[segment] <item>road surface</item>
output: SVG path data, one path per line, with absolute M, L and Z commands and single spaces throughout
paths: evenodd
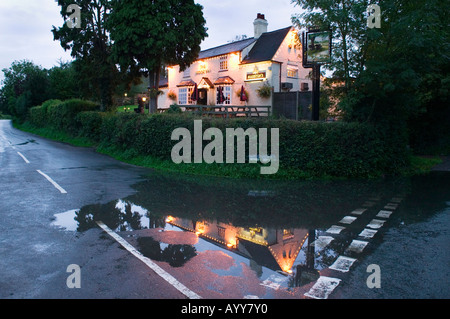
M 10 121 L 0 119 L 0 298 L 162 298 L 184 298 L 186 297 L 149 269 L 145 264 L 133 257 L 99 228 L 92 229 L 83 233 L 63 232 L 50 225 L 54 215 L 95 203 L 105 203 L 134 193 L 131 185 L 143 179 L 147 170 L 122 163 L 97 153 L 93 149 L 73 147 L 65 144 L 51 141 L 14 129 Z M 67 271 L 67 267 L 73 264 L 79 265 L 81 269 L 81 289 L 68 288 L 66 281 L 72 273 Z

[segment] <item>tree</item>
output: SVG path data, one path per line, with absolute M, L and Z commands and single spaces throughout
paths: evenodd
M 329 70 L 333 71 L 333 77 L 343 84 L 342 94 L 347 94 L 351 88 L 353 79 L 363 69 L 365 60 L 365 51 L 368 44 L 369 46 L 366 24 L 365 13 L 369 0 L 292 0 L 305 10 L 304 13 L 293 15 L 292 20 L 299 28 L 304 29 L 311 27 L 316 27 L 325 30 L 332 29 L 333 46 L 331 63 L 325 66 Z
M 51 99 L 66 100 L 74 98 L 80 98 L 84 96 L 80 91 L 80 87 L 78 79 L 78 75 L 72 62 L 66 62 L 60 61 L 58 66 L 53 67 L 48 71 L 49 91 L 49 98 Z
M 10 68 L 2 70 L 4 74 L 3 86 L 0 91 L 0 111 L 16 116 L 20 119 L 24 119 L 26 116 L 29 108 L 39 105 L 48 98 L 48 75 L 46 70 L 36 65 L 32 62 L 27 60 L 13 62 Z
M 80 23 L 81 28 L 70 28 L 66 23 L 60 28 L 53 27 L 52 31 L 54 36 L 54 40 L 59 40 L 62 47 L 66 50 L 71 50 L 71 54 L 76 60 L 75 66 L 79 74 L 81 74 L 81 84 L 91 92 L 100 96 L 101 109 L 106 110 L 112 106 L 112 98 L 115 87 L 120 78 L 118 71 L 114 63 L 110 61 L 111 47 L 111 43 L 106 25 L 109 16 L 111 12 L 111 0 L 58 0 L 58 5 L 62 6 L 61 15 L 65 20 L 72 14 L 67 12 L 67 7 L 73 4 L 77 5 L 81 8 Z
M 393 0 L 378 1 L 381 9 L 381 28 L 367 28 L 367 1 L 339 0 L 300 0 L 296 2 L 306 9 L 306 13 L 293 17 L 302 27 L 316 25 L 320 27 L 331 26 L 335 40 L 330 68 L 334 71 L 333 75 L 345 84 L 339 93 L 339 106 L 346 120 L 372 122 L 385 132 L 390 131 L 392 136 L 409 136 L 411 145 L 417 144 L 416 139 L 422 139 L 422 145 L 446 139 L 450 151 L 450 140 L 447 133 L 450 129 L 450 109 L 449 105 L 450 79 L 449 73 L 450 59 L 448 53 L 450 49 L 450 37 L 447 29 L 450 22 L 447 13 L 450 9 L 449 1 L 429 0 L 413 0 L 409 1 Z
M 108 20 L 108 26 L 111 31 L 111 38 L 114 43 L 112 50 L 113 58 L 121 66 L 121 71 L 130 73 L 137 77 L 142 74 L 148 75 L 150 90 L 150 113 L 155 112 L 157 108 L 157 94 L 159 87 L 160 70 L 163 65 L 175 64 L 180 65 L 180 70 L 184 70 L 198 57 L 201 42 L 207 35 L 205 26 L 206 22 L 202 11 L 203 7 L 192 0 L 112 0 L 112 12 Z

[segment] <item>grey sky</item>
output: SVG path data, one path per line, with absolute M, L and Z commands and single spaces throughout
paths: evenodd
M 45 68 L 50 68 L 58 64 L 59 60 L 67 61 L 71 60 L 70 54 L 62 49 L 59 43 L 54 41 L 51 31 L 52 25 L 61 26 L 63 22 L 60 12 L 60 8 L 54 0 L 0 0 L 0 69 L 9 68 L 13 61 L 27 59 Z M 299 7 L 295 7 L 290 0 L 244 0 L 240 1 L 232 0 L 195 0 L 204 7 L 204 13 L 207 23 L 209 37 L 202 43 L 202 50 L 226 43 L 231 40 L 237 35 L 245 34 L 249 37 L 253 36 L 253 21 L 258 13 L 264 14 L 269 23 L 269 31 L 291 26 L 291 15 L 300 11 Z M 0 81 L 4 79 L 3 72 L 0 72 Z

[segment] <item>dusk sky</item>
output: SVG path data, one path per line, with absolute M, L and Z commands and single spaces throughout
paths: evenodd
M 54 41 L 51 31 L 53 25 L 61 27 L 64 22 L 60 14 L 60 8 L 54 0 L 1 0 L 0 5 L 0 69 L 9 68 L 13 61 L 27 59 L 45 68 L 50 68 L 58 64 L 58 60 L 71 61 L 70 53 L 63 50 L 58 42 Z M 258 12 L 264 14 L 269 23 L 268 30 L 270 31 L 286 27 L 291 25 L 291 15 L 299 12 L 300 8 L 291 3 L 291 0 L 247 0 L 243 1 L 227 0 L 195 0 L 204 7 L 204 15 L 207 22 L 208 33 L 209 37 L 202 43 L 202 50 L 226 43 L 238 35 L 244 34 L 253 37 L 253 22 Z M 0 72 L 0 80 L 3 80 L 3 72 Z

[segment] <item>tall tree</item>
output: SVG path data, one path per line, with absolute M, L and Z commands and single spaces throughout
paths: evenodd
M 386 131 L 392 131 L 391 137 L 409 134 L 410 142 L 427 135 L 430 137 L 421 143 L 425 144 L 446 138 L 450 150 L 450 139 L 447 133 L 450 129 L 450 105 L 449 100 L 450 84 L 449 67 L 450 35 L 448 31 L 450 5 L 449 1 L 431 0 L 412 0 L 408 1 L 396 0 L 370 1 L 342 0 L 295 0 L 305 11 L 302 15 L 293 16 L 293 20 L 303 27 L 312 26 L 331 27 L 335 39 L 332 60 L 330 67 L 337 79 L 344 81 L 345 85 L 341 91 L 339 106 L 343 111 L 347 120 L 365 121 L 374 123 Z M 370 29 L 367 25 L 367 5 L 375 2 L 381 7 L 381 27 Z M 431 130 L 436 134 L 428 134 Z
M 157 97 L 159 89 L 159 82 L 161 67 L 165 64 L 175 64 L 180 65 L 180 70 L 184 70 L 198 57 L 201 42 L 207 35 L 206 23 L 202 11 L 203 7 L 192 0 L 112 0 L 112 12 L 108 20 L 108 24 L 114 44 L 112 49 L 114 60 L 118 62 L 121 67 L 121 71 L 131 72 L 137 76 L 143 73 L 149 76 L 150 96 L 150 112 L 155 112 L 157 108 Z
M 118 71 L 114 63 L 110 62 L 111 44 L 106 24 L 111 11 L 111 0 L 59 0 L 57 1 L 61 8 L 61 15 L 66 21 L 72 13 L 71 11 L 67 12 L 69 6 L 74 4 L 80 7 L 80 25 L 69 27 L 66 22 L 62 27 L 56 28 L 54 25 L 52 31 L 54 36 L 54 40 L 59 40 L 62 47 L 66 50 L 71 50 L 71 55 L 78 61 L 75 65 L 79 73 L 83 79 L 82 83 L 89 87 L 89 90 L 100 96 L 101 106 L 102 110 L 106 110 L 112 106 L 112 98 L 115 87 L 119 79 Z
M 370 1 L 366 0 L 291 0 L 301 7 L 305 12 L 293 15 L 292 21 L 302 29 L 306 29 L 310 27 L 316 27 L 326 30 L 331 29 L 333 40 L 333 47 L 331 63 L 324 67 L 333 71 L 333 77 L 344 83 L 343 88 L 343 94 L 349 93 L 353 80 L 364 67 L 366 46 L 369 45 L 366 24 L 366 18 L 364 14 Z
M 49 85 L 48 80 L 48 71 L 36 65 L 32 62 L 27 60 L 13 62 L 10 68 L 2 70 L 4 74 L 3 86 L 0 91 L 0 110 L 12 115 L 20 119 L 24 119 L 30 107 L 39 105 L 47 99 L 48 95 L 48 89 Z

